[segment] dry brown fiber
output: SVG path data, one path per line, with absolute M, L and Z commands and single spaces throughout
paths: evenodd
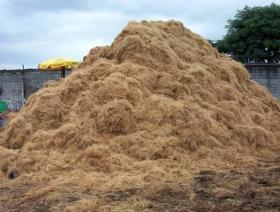
M 144 21 L 129 23 L 116 38 L 111 46 L 93 48 L 85 58 L 83 63 L 68 77 L 58 82 L 51 82 L 30 97 L 21 111 L 12 118 L 0 136 L 0 162 L 3 180 L 8 170 L 14 167 L 19 171 L 20 175 L 16 180 L 20 182 L 33 179 L 40 183 L 26 194 L 26 198 L 34 198 L 54 192 L 52 188 L 78 188 L 82 190 L 96 190 L 103 191 L 116 189 L 141 188 L 166 182 L 187 182 L 194 172 L 203 169 L 223 169 L 253 165 L 258 157 L 272 157 L 280 153 L 280 105 L 267 90 L 253 81 L 243 66 L 224 55 L 220 54 L 205 40 L 184 27 L 180 22 L 172 21 L 165 22 Z M 78 202 L 71 203 L 68 207 L 94 207 L 86 199 L 84 203 Z

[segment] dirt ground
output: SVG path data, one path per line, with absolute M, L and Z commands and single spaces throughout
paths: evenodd
M 65 194 L 58 198 L 51 199 L 43 196 L 35 200 L 30 199 L 25 200 L 24 195 L 32 187 L 37 185 L 32 182 L 27 182 L 23 185 L 17 185 L 16 180 L 6 179 L 6 183 L 0 185 L 0 211 L 12 211 L 16 212 L 25 211 L 61 211 L 66 206 L 73 204 L 74 202 L 94 196 L 98 197 L 103 204 L 96 207 L 93 211 L 119 211 L 113 209 L 120 208 L 125 211 L 132 211 L 125 207 L 119 207 L 126 204 L 132 199 L 141 199 L 147 202 L 134 211 L 147 211 L 280 211 L 280 158 L 275 160 L 260 161 L 257 167 L 249 169 L 239 170 L 231 170 L 224 172 L 217 172 L 209 170 L 200 171 L 194 178 L 192 183 L 167 183 L 159 186 L 159 189 L 132 189 L 120 191 L 97 192 L 80 192 L 72 187 L 74 186 L 69 186 L 69 191 L 64 190 Z
M 194 188 L 195 195 L 193 207 L 196 211 L 214 210 L 219 211 L 280 211 L 280 159 L 277 160 L 269 161 L 262 161 L 259 163 L 259 167 L 252 169 L 242 171 L 230 170 L 229 172 L 219 173 L 208 171 L 202 171 L 195 179 Z

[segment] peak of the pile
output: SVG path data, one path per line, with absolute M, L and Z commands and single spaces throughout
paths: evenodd
M 131 61 L 131 62 L 157 69 L 167 68 L 171 66 L 181 69 L 187 68 L 189 64 L 200 60 L 205 57 L 219 57 L 218 52 L 208 42 L 208 41 L 184 27 L 183 23 L 176 21 L 144 21 L 140 22 L 130 22 L 115 39 L 111 46 L 93 48 L 87 56 L 85 57 L 83 62 L 80 67 L 84 67 L 91 64 L 98 59 L 103 58 L 110 60 L 113 60 L 117 63 L 119 63 Z

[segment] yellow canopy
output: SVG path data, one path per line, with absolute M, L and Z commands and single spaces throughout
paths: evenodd
M 53 58 L 55 59 L 51 59 L 44 61 L 43 62 L 39 64 L 39 69 L 42 70 L 61 70 L 63 67 L 68 68 L 72 68 L 76 67 L 79 63 L 80 62 L 71 59 L 61 58 Z

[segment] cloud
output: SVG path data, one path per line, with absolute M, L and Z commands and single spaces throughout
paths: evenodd
M 51 12 L 35 12 L 30 16 L 19 20 L 24 27 L 19 27 L 19 25 L 5 26 L 4 25 L 5 31 L 0 33 L 1 42 L 0 55 L 6 55 L 6 57 L 1 57 L 0 63 L 7 63 L 7 59 L 10 63 L 14 60 L 20 64 L 24 63 L 29 66 L 34 66 L 40 62 L 40 61 L 50 57 L 58 57 L 60 56 L 76 58 L 81 60 L 84 55 L 86 55 L 91 47 L 99 45 L 105 45 L 111 43 L 113 38 L 126 23 L 126 19 L 121 13 L 107 12 L 85 12 L 70 10 L 63 10 L 57 13 Z
M 40 61 L 48 58 L 61 56 L 66 57 L 71 57 L 80 60 L 88 53 L 89 49 L 95 46 L 100 45 L 110 44 L 123 27 L 131 20 L 156 19 L 177 19 L 183 22 L 189 28 L 193 31 L 200 34 L 206 38 L 213 39 L 219 39 L 226 33 L 225 26 L 228 19 L 233 17 L 238 9 L 242 9 L 246 4 L 250 6 L 269 4 L 272 1 L 263 1 L 255 0 L 241 1 L 219 0 L 214 1 L 208 0 L 191 0 L 187 1 L 183 0 L 141 0 L 137 1 L 127 0 L 105 0 L 101 1 L 93 0 L 24 0 L 0 0 L 0 20 L 5 20 L 1 22 L 0 35 L 0 68 L 19 67 L 24 63 L 29 67 L 36 67 Z M 280 3 L 280 0 L 273 2 Z

